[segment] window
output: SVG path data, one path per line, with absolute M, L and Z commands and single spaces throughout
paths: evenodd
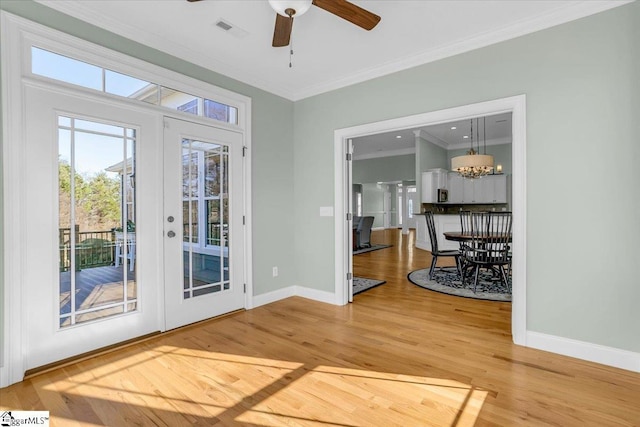
M 201 116 L 226 123 L 238 124 L 238 108 L 216 101 L 196 96 L 117 72 L 47 50 L 31 46 L 31 72 L 36 75 L 106 93 L 165 107 L 170 109 Z

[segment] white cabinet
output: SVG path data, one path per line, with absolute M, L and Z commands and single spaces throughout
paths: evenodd
M 476 203 L 476 199 L 475 195 L 476 189 L 476 181 L 478 180 L 472 179 L 463 179 L 463 203 Z
M 508 189 L 507 180 L 508 179 L 506 175 L 493 175 L 492 177 L 494 184 L 494 196 L 493 203 L 507 203 L 508 196 L 507 189 Z
M 432 169 L 422 173 L 422 197 L 421 199 L 422 203 L 438 203 L 437 190 L 447 188 L 447 171 L 443 169 Z
M 448 173 L 448 197 L 449 203 L 453 203 L 458 204 L 463 203 L 463 183 L 464 179 L 457 173 Z
M 449 203 L 462 204 L 480 204 L 507 203 L 507 175 L 489 175 L 476 179 L 465 179 L 461 177 L 456 173 L 448 173 Z

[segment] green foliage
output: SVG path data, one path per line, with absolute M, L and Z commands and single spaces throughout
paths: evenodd
M 85 176 L 75 173 L 74 179 L 76 212 L 76 218 L 84 217 L 88 218 L 90 223 L 97 224 L 112 224 L 120 222 L 120 182 L 118 178 L 111 178 L 105 172 L 101 172 L 93 176 Z M 59 159 L 59 189 L 61 196 L 67 195 L 66 200 L 70 200 L 71 186 L 71 167 L 68 162 Z

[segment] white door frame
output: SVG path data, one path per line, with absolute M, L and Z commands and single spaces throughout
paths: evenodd
M 344 250 L 347 246 L 345 212 L 344 196 L 348 170 L 345 163 L 346 139 L 443 123 L 475 117 L 512 112 L 512 200 L 513 222 L 513 253 L 512 322 L 512 337 L 515 344 L 526 345 L 526 263 L 527 259 L 526 246 L 526 95 L 515 96 L 445 109 L 421 114 L 339 129 L 334 132 L 334 167 L 335 241 L 335 302 L 340 305 L 348 304 L 346 274 L 349 263 L 350 252 Z

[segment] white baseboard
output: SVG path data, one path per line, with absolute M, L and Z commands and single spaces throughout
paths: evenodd
M 295 295 L 306 298 L 316 301 L 335 305 L 339 305 L 336 299 L 336 295 L 332 292 L 321 291 L 314 289 L 300 286 L 296 286 L 296 293 Z
M 246 308 L 249 309 L 256 308 L 260 306 L 268 304 L 293 296 L 298 296 L 313 300 L 315 301 L 338 305 L 335 294 L 330 292 L 322 291 L 317 290 L 300 286 L 292 286 L 280 289 L 253 297 L 251 306 Z
M 526 336 L 526 346 L 559 354 L 631 371 L 640 373 L 640 353 L 600 345 L 556 336 L 531 331 L 527 331 Z
M 264 305 L 278 301 L 292 296 L 296 295 L 296 287 L 294 286 L 284 288 L 280 289 L 263 294 L 257 295 L 252 298 L 252 303 L 251 307 L 246 307 L 249 309 L 255 308 Z

